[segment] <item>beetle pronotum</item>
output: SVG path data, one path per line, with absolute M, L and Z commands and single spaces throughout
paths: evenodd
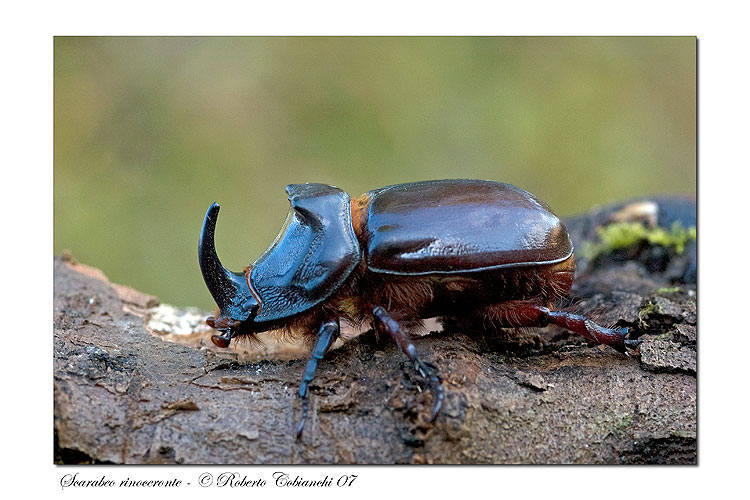
M 308 389 L 318 364 L 339 334 L 341 320 L 357 325 L 367 322 L 390 335 L 435 391 L 431 421 L 437 417 L 443 401 L 442 383 L 435 369 L 423 362 L 401 324 L 432 317 L 465 317 L 490 320 L 499 327 L 542 327 L 552 323 L 622 352 L 639 342 L 626 339 L 627 328 L 605 328 L 578 314 L 551 310 L 555 302 L 570 292 L 575 268 L 572 243 L 564 226 L 545 203 L 526 191 L 508 184 L 475 180 L 441 180 L 394 185 L 372 191 L 354 199 L 337 187 L 320 184 L 290 184 L 286 189 L 291 206 L 286 225 L 270 248 L 240 274 L 224 269 L 216 254 L 213 237 L 220 205 L 213 203 L 206 213 L 199 242 L 199 261 L 204 280 L 219 309 L 216 317 L 207 317 L 207 323 L 221 333 L 211 337 L 216 346 L 227 347 L 232 339 L 278 328 L 314 336 L 314 346 L 303 375 L 298 394 L 302 401 L 302 415 L 295 432 L 300 436 L 308 413 Z

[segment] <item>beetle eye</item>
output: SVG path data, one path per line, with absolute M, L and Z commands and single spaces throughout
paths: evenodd
M 216 321 L 215 317 L 211 316 L 208 316 L 205 321 L 208 326 L 212 328 L 215 328 L 215 321 Z

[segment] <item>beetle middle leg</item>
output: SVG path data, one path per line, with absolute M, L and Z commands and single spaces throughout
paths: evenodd
M 318 364 L 338 336 L 340 329 L 338 320 L 327 320 L 320 326 L 315 344 L 312 350 L 311 356 L 307 363 L 303 377 L 300 385 L 298 394 L 302 402 L 302 415 L 296 427 L 296 437 L 300 439 L 308 414 L 309 398 L 308 387 L 314 378 L 315 373 Z
M 630 331 L 625 327 L 606 328 L 583 316 L 565 311 L 555 311 L 531 301 L 510 301 L 488 307 L 484 312 L 501 327 L 544 327 L 553 324 L 576 333 L 592 341 L 610 346 L 622 353 L 626 353 L 626 348 L 633 348 L 638 346 L 641 342 L 637 340 L 624 339 Z
M 428 380 L 435 392 L 433 408 L 429 422 L 433 422 L 437 417 L 442 405 L 444 394 L 440 377 L 433 368 L 421 360 L 414 345 L 396 320 L 391 317 L 385 309 L 379 306 L 374 306 L 372 310 L 376 322 L 385 329 L 411 361 L 413 361 L 417 372 L 424 378 Z

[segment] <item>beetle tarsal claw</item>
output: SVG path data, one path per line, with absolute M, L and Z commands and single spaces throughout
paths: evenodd
M 417 359 L 415 363 L 417 371 L 421 377 L 427 380 L 429 385 L 434 392 L 434 396 L 435 400 L 429 421 L 431 423 L 435 421 L 441 409 L 444 396 L 441 377 L 439 375 L 435 366 Z
M 626 339 L 625 338 L 624 343 L 627 348 L 633 349 L 637 349 L 643 342 L 643 340 L 639 339 L 634 340 L 630 339 Z
M 297 424 L 295 432 L 296 438 L 299 439 L 301 438 L 308 413 L 308 407 L 309 403 L 307 397 L 304 397 L 302 401 L 302 414 L 300 419 Z

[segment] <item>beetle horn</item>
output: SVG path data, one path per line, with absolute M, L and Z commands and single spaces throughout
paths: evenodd
M 251 306 L 245 302 L 252 297 L 244 273 L 234 273 L 225 268 L 221 263 L 215 251 L 214 238 L 215 227 L 220 207 L 218 203 L 213 203 L 206 212 L 199 240 L 199 263 L 204 280 L 209 291 L 219 307 L 222 314 L 237 320 L 245 320 L 249 314 L 251 307 L 242 312 L 238 311 L 238 306 Z

